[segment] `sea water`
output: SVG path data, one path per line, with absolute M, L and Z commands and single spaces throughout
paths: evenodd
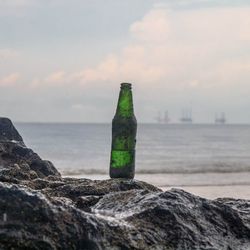
M 192 124 L 188 125 L 180 124 L 139 124 L 138 127 L 136 151 L 136 175 L 143 177 L 144 180 L 153 180 L 153 184 L 166 185 L 201 185 L 205 183 L 207 185 L 222 184 L 225 182 L 228 184 L 250 184 L 250 125 L 200 125 Z M 52 161 L 57 168 L 63 175 L 70 176 L 80 176 L 108 178 L 111 144 L 111 124 L 69 124 L 17 123 L 16 126 L 23 138 L 27 146 L 31 148 L 43 158 Z

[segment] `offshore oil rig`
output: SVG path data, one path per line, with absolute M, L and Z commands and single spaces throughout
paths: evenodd
M 215 124 L 225 124 L 226 122 L 226 117 L 224 112 L 223 112 L 218 115 L 217 113 L 215 116 Z
M 165 111 L 163 116 L 162 117 L 161 112 L 158 112 L 158 116 L 156 118 L 157 123 L 162 124 L 168 124 L 170 121 L 169 114 L 168 116 L 168 111 Z
M 184 109 L 186 110 L 182 110 L 182 115 L 180 119 L 180 122 L 186 124 L 192 124 L 193 122 L 192 114 L 192 110 L 190 109 Z
M 180 119 L 179 118 L 180 123 L 185 124 L 191 124 L 193 123 L 192 110 L 191 108 L 187 109 L 183 109 L 182 112 Z M 156 115 L 155 119 L 158 124 L 168 124 L 173 121 L 169 118 L 169 114 L 167 110 L 162 114 L 159 110 L 157 117 Z M 215 115 L 214 124 L 226 124 L 227 122 L 225 112 L 220 112 L 222 113 L 216 113 Z

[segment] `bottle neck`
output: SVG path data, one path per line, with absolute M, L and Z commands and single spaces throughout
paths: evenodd
M 133 101 L 131 88 L 125 87 L 124 88 L 122 87 L 120 91 L 118 103 L 116 113 L 116 115 L 126 118 L 132 117 L 134 114 L 133 105 Z

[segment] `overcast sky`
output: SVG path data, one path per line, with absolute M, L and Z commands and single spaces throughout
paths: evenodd
M 153 122 L 159 111 L 168 110 L 172 122 L 178 121 L 184 108 L 192 108 L 194 122 L 213 122 L 215 113 L 225 112 L 229 122 L 250 123 L 250 0 L 244 0 L 180 0 L 176 1 L 132 0 L 0 0 L 0 116 L 6 116 L 16 121 L 59 122 L 110 122 L 114 114 L 121 82 L 133 82 L 134 101 L 136 116 L 139 122 Z

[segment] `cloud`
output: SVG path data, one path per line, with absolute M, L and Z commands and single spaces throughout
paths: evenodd
M 104 81 L 110 80 L 111 75 L 115 76 L 119 75 L 119 64 L 115 55 L 110 55 L 94 69 L 90 68 L 85 68 L 84 70 L 71 74 L 70 79 L 79 82 L 80 84 L 91 83 L 91 82 Z
M 60 105 L 63 114 L 65 105 L 70 109 L 69 115 L 80 110 L 91 114 L 94 108 L 99 115 L 110 109 L 112 104 L 111 97 L 117 89 L 117 84 L 124 81 L 135 83 L 135 101 L 140 114 L 150 120 L 158 109 L 166 107 L 176 113 L 191 100 L 197 108 L 203 105 L 212 106 L 211 113 L 223 104 L 228 108 L 228 112 L 240 102 L 249 104 L 250 87 L 249 83 L 250 75 L 250 8 L 232 7 L 227 6 L 198 8 L 194 6 L 196 1 L 192 1 L 192 8 L 181 7 L 177 8 L 170 5 L 159 4 L 146 13 L 140 18 L 127 27 L 127 37 L 112 37 L 108 30 L 104 40 L 98 39 L 96 35 L 97 29 L 93 29 L 93 44 L 89 45 L 84 41 L 85 50 L 92 48 L 89 54 L 80 49 L 74 48 L 61 56 L 62 51 L 76 44 L 65 44 L 69 42 L 63 39 L 58 49 L 44 45 L 38 53 L 35 46 L 23 47 L 23 52 L 27 53 L 10 65 L 13 72 L 22 70 L 22 76 L 29 85 L 21 84 L 20 89 L 26 91 L 24 97 L 29 96 L 29 102 L 35 103 L 39 97 L 45 103 L 59 103 L 57 107 L 53 105 L 47 106 L 41 105 L 47 112 L 53 106 L 56 111 Z M 16 85 L 21 78 L 19 73 L 6 74 L 1 72 L 10 72 L 7 63 L 1 68 L 0 87 L 12 86 L 11 94 L 17 91 Z M 13 2 L 0 0 L 0 5 L 8 2 L 9 10 L 16 5 L 17 13 L 24 9 L 28 13 L 37 14 L 28 8 L 22 8 L 37 1 L 14 0 Z M 9 48 L 1 48 L 0 53 L 0 62 L 17 57 L 19 52 Z M 182 6 L 187 6 L 189 1 L 182 1 Z M 52 52 L 43 57 L 45 50 Z M 70 58 L 67 62 L 58 58 Z M 0 12 L 5 13 L 7 8 L 2 8 Z M 87 66 L 81 68 L 81 61 Z M 78 49 L 78 56 L 73 55 Z M 46 24 L 38 22 L 38 26 Z M 208 115 L 204 113 L 204 121 Z M 118 44 L 122 44 L 119 50 Z M 108 46 L 109 50 L 104 54 Z M 3 90 L 2 96 L 6 95 Z M 119 39 L 124 39 L 121 43 Z M 98 46 L 97 50 L 93 49 Z
M 240 8 L 225 7 L 221 8 L 186 9 L 175 10 L 164 6 L 159 5 L 148 12 L 141 19 L 131 24 L 129 28 L 130 42 L 116 53 L 109 54 L 93 67 L 86 67 L 79 71 L 73 72 L 66 72 L 63 70 L 56 71 L 43 79 L 33 79 L 33 86 L 59 86 L 72 84 L 83 86 L 103 83 L 116 84 L 122 81 L 128 81 L 136 83 L 142 86 L 158 86 L 163 89 L 170 89 L 180 91 L 187 88 L 196 89 L 201 88 L 203 89 L 228 86 L 234 86 L 239 80 L 244 84 L 248 84 L 249 80 L 248 66 L 250 63 L 250 34 L 249 30 L 250 24 L 250 7 Z
M 1 78 L 0 81 L 0 87 L 5 87 L 12 86 L 17 84 L 19 79 L 20 79 L 20 74 L 18 73 L 14 73 L 10 74 Z
M 106 83 L 113 84 L 123 81 L 130 81 L 142 85 L 144 84 L 174 89 L 208 87 L 214 86 L 215 82 L 218 85 L 230 84 L 230 79 L 222 76 L 222 67 L 224 72 L 229 72 L 237 77 L 244 68 L 244 64 L 248 64 L 250 60 L 249 49 L 250 51 L 250 34 L 249 30 L 250 24 L 250 7 L 229 7 L 193 9 L 172 9 L 163 5 L 159 5 L 153 8 L 140 19 L 131 24 L 129 28 L 129 42 L 117 52 L 111 52 L 93 67 L 86 67 L 81 70 L 68 72 L 62 69 L 54 72 L 45 77 L 32 79 L 31 87 L 63 86 L 71 84 L 83 86 L 90 85 L 94 83 Z M 243 66 L 240 68 L 234 68 L 230 66 L 234 61 Z M 245 61 L 240 57 L 248 57 Z M 2 54 L 12 54 L 6 51 Z M 182 1 L 184 5 L 188 1 Z M 245 78 L 248 74 L 244 73 Z
M 0 49 L 0 61 L 4 60 L 13 59 L 17 58 L 20 54 L 21 53 L 13 49 L 6 48 L 4 49 Z
M 130 28 L 130 31 L 135 38 L 142 41 L 161 42 L 166 41 L 168 37 L 169 34 L 170 26 L 168 18 L 168 12 L 164 9 L 156 9 L 152 11 L 151 11 L 143 17 L 143 19 L 132 24 Z
M 33 78 L 28 86 L 34 89 L 39 88 L 48 88 L 52 87 L 54 88 L 66 86 L 66 85 L 70 85 L 76 78 L 75 73 L 69 74 L 71 73 L 68 73 L 63 70 L 57 70 L 57 71 L 50 73 L 48 76 L 44 77 L 35 77 Z
M 250 34 L 249 30 L 250 24 L 250 7 L 234 8 L 230 7 L 218 8 L 191 9 L 173 10 L 163 7 L 157 7 L 148 12 L 141 20 L 137 21 L 130 26 L 130 30 L 131 42 L 118 53 L 110 55 L 102 61 L 95 67 L 90 68 L 86 68 L 77 75 L 82 84 L 87 84 L 97 81 L 119 82 L 125 80 L 129 80 L 144 84 L 163 85 L 176 88 L 191 87 L 210 87 L 214 85 L 221 85 L 230 84 L 230 79 L 221 77 L 222 72 L 229 72 L 238 76 L 246 67 L 250 62 Z M 232 67 L 233 62 L 237 62 L 240 67 Z M 246 56 L 246 60 L 241 59 Z
M 47 77 L 45 78 L 44 82 L 48 84 L 49 85 L 62 85 L 66 80 L 66 73 L 63 71 L 59 71 L 55 72 L 51 74 Z
M 177 9 L 186 8 L 192 8 L 192 9 L 212 7 L 222 7 L 227 6 L 225 7 L 232 6 L 249 6 L 249 1 L 247 0 L 240 0 L 236 1 L 232 0 L 179 0 L 177 1 L 167 0 L 163 2 L 154 3 L 154 7 L 159 8 L 173 8 Z

